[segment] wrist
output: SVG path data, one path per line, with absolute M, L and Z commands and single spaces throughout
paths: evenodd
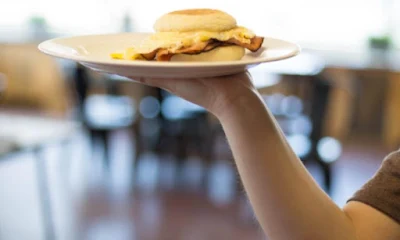
M 259 94 L 256 90 L 251 90 L 249 89 L 241 94 L 234 97 L 229 98 L 225 98 L 225 100 L 218 104 L 217 110 L 213 112 L 215 116 L 219 119 L 220 122 L 224 122 L 228 120 L 247 113 L 256 111 L 261 108 L 265 108 L 264 102 Z

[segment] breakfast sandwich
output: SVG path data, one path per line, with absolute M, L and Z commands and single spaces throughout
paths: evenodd
M 227 13 L 219 10 L 209 9 L 189 9 L 171 12 L 162 16 L 155 22 L 154 27 L 155 32 L 145 39 L 138 45 L 127 49 L 122 53 L 112 53 L 111 57 L 115 59 L 157 61 L 226 61 L 239 60 L 245 55 L 245 49 L 255 52 L 259 50 L 262 46 L 264 38 L 256 35 L 249 29 L 237 25 L 236 19 Z

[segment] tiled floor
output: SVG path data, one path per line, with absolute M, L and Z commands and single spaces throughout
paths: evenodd
M 134 239 L 146 240 L 215 239 L 264 239 L 241 192 L 236 191 L 235 169 L 231 162 L 218 161 L 208 173 L 209 184 L 205 187 L 199 184 L 203 173 L 201 164 L 195 158 L 191 159 L 185 167 L 184 175 L 179 186 L 174 186 L 173 178 L 175 169 L 172 158 L 148 153 L 141 156 L 142 161 L 138 166 L 136 178 L 132 173 L 133 156 L 132 139 L 125 131 L 115 132 L 111 146 L 112 161 L 109 169 L 105 169 L 101 161 L 102 153 L 99 149 L 92 155 L 89 150 L 89 145 L 84 135 L 76 136 L 75 140 L 66 148 L 51 146 L 44 151 L 48 169 L 54 220 L 56 228 L 57 239 L 117 240 Z M 23 153 L 10 156 L 0 163 L 0 240 L 40 240 L 44 237 L 34 163 L 31 153 Z M 343 157 L 335 164 L 333 199 L 340 205 L 376 171 L 386 153 L 375 142 L 360 144 L 359 140 L 345 145 Z M 319 174 L 312 165 L 310 170 L 317 179 Z

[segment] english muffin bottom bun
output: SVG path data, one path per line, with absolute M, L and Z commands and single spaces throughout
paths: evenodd
M 222 46 L 214 49 L 210 51 L 204 52 L 197 54 L 181 54 L 173 55 L 170 60 L 171 61 L 179 62 L 180 61 L 190 62 L 197 61 L 206 62 L 229 61 L 234 61 L 239 60 L 243 57 L 245 53 L 245 49 L 243 47 L 235 46 Z
M 168 13 L 164 15 L 157 19 L 153 27 L 156 32 L 176 32 L 199 31 L 203 31 L 220 32 L 229 30 L 237 27 L 236 19 L 227 13 L 219 10 L 209 9 L 188 9 L 186 10 L 181 10 Z

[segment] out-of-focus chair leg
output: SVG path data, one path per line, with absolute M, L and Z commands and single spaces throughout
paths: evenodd
M 42 216 L 44 226 L 45 238 L 47 240 L 55 240 L 56 236 L 53 218 L 52 207 L 51 196 L 47 176 L 48 178 L 46 162 L 42 150 L 43 149 L 39 147 L 34 149 L 35 163 L 36 165 L 37 181 L 40 199 Z

